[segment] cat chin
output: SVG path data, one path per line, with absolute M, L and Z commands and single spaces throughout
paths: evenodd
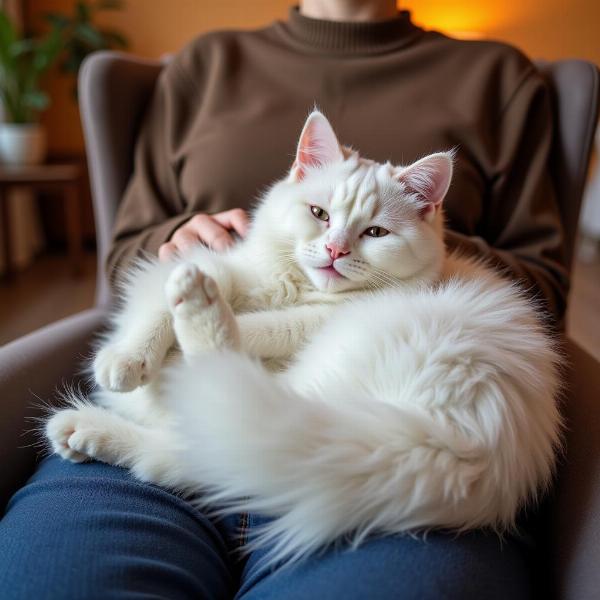
M 347 291 L 362 287 L 359 283 L 351 280 L 340 273 L 323 268 L 307 267 L 305 271 L 308 277 L 315 287 L 320 291 L 330 293 L 335 293 Z

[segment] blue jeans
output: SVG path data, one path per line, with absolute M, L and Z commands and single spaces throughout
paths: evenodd
M 425 539 L 402 536 L 372 538 L 357 550 L 333 549 L 291 567 L 267 570 L 261 564 L 262 549 L 244 557 L 238 552 L 261 517 L 238 515 L 214 523 L 179 497 L 164 489 L 135 481 L 125 470 L 98 463 L 72 464 L 55 456 L 45 459 L 28 483 L 14 495 L 0 524 L 0 599 L 9 600 L 147 598 L 175 600 L 180 599 L 309 600 L 500 599 L 518 600 L 531 597 L 527 542 L 513 537 L 500 542 L 495 535 L 478 532 L 457 536 L 431 532 Z

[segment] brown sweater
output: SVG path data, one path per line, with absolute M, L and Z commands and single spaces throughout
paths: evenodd
M 156 253 L 160 244 L 168 240 L 176 228 L 198 211 L 211 213 L 234 207 L 250 208 L 267 185 L 284 175 L 291 165 L 302 123 L 315 103 L 330 119 L 342 143 L 356 147 L 364 157 L 406 165 L 430 152 L 458 147 L 455 176 L 445 203 L 448 226 L 447 244 L 492 261 L 528 287 L 560 319 L 564 312 L 568 280 L 563 258 L 563 235 L 547 165 L 552 136 L 549 93 L 532 64 L 518 50 L 497 42 L 461 41 L 415 27 L 405 11 L 396 20 L 374 23 L 342 23 L 309 19 L 292 8 L 288 22 L 279 22 L 258 31 L 221 31 L 203 35 L 190 44 L 162 71 L 137 144 L 134 172 L 118 213 L 107 269 L 112 276 L 143 250 Z

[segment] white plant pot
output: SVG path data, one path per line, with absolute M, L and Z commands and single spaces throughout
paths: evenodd
M 22 124 L 0 123 L 0 163 L 13 166 L 33 165 L 42 163 L 46 157 L 46 133 L 43 127 L 39 124 Z

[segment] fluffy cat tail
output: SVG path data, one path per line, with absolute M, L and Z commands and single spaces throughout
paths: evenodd
M 442 416 L 435 417 L 416 406 L 396 407 L 369 397 L 312 398 L 292 393 L 251 359 L 231 353 L 203 357 L 201 363 L 178 372 L 169 394 L 175 403 L 187 449 L 184 469 L 206 492 L 202 503 L 225 508 L 226 512 L 259 512 L 276 516 L 259 531 L 253 545 L 269 545 L 268 561 L 294 561 L 341 539 L 355 546 L 371 533 L 396 533 L 433 527 L 467 528 L 488 525 L 501 529 L 511 524 L 517 507 L 503 501 L 501 488 L 506 485 L 505 474 L 494 465 L 493 451 L 475 430 L 467 434 Z

